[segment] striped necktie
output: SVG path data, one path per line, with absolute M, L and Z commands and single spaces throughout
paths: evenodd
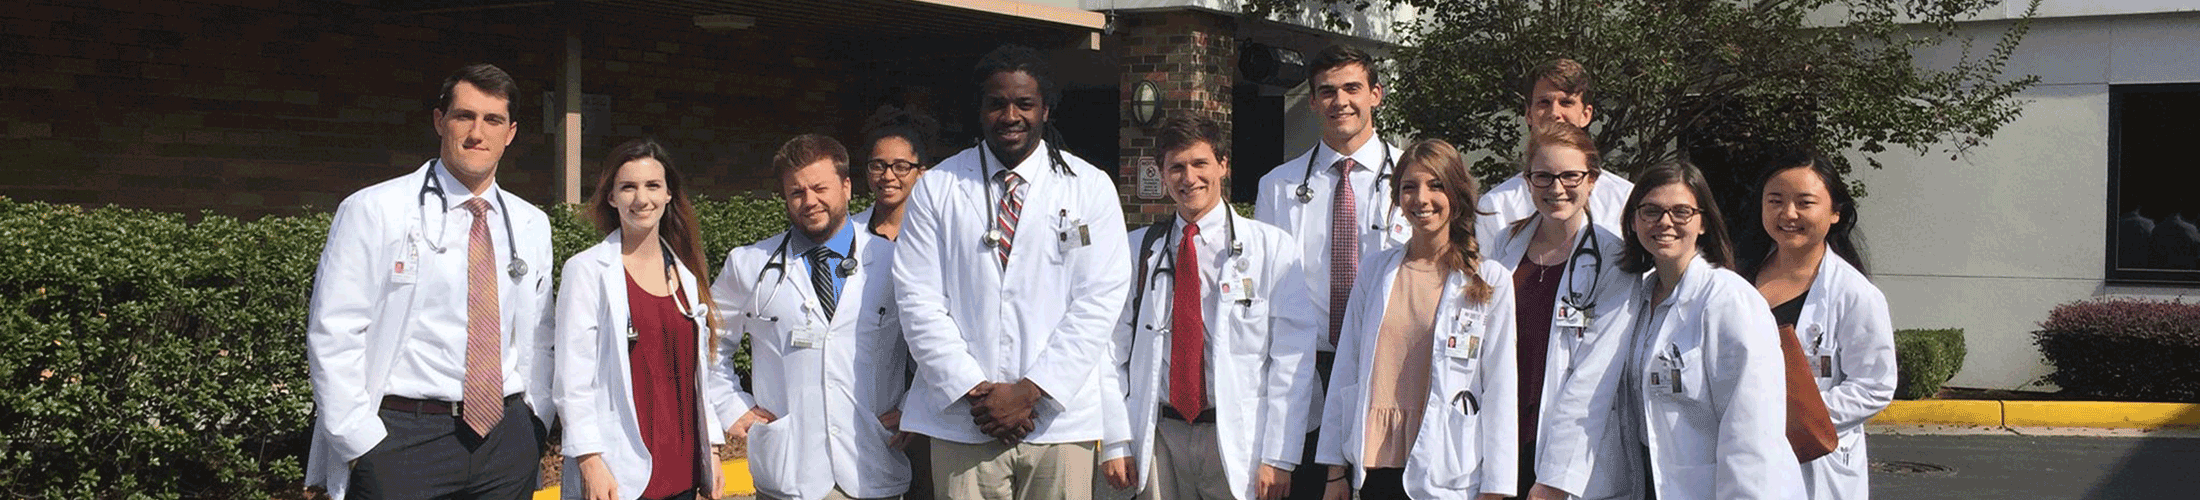
M 997 248 L 996 252 L 1003 267 L 1007 265 L 1023 202 L 1024 188 L 1028 185 L 1017 173 L 1003 170 L 998 176 L 1004 187 L 1004 195 L 997 206 L 996 222 L 1002 233 L 1002 238 Z
M 503 389 L 501 354 L 499 292 L 494 263 L 494 245 L 485 216 L 491 207 L 486 200 L 477 197 L 465 201 L 462 206 L 472 212 L 473 218 L 468 246 L 467 339 L 465 354 L 465 376 L 463 382 L 462 419 L 479 436 L 485 436 L 503 417 L 502 393 Z
M 811 270 L 811 280 L 825 317 L 828 321 L 833 318 L 837 304 L 838 288 L 834 283 L 827 260 L 840 257 L 837 253 L 821 245 L 807 252 Z

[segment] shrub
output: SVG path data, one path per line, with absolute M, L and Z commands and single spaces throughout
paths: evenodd
M 192 223 L 184 215 L 114 208 L 92 209 L 0 198 L 0 333 L 0 425 L 0 498 L 258 498 L 295 495 L 303 476 L 303 457 L 310 439 L 312 403 L 305 359 L 304 324 L 313 274 L 331 217 L 326 212 L 246 221 L 207 213 Z M 783 230 L 785 217 L 777 200 L 741 198 L 697 202 L 712 270 L 720 266 L 727 251 Z M 540 263 L 558 269 L 566 258 L 602 239 L 576 206 L 551 207 L 555 263 Z
M 1898 377 L 1895 394 L 1896 399 L 1910 400 L 1930 398 L 1962 367 L 1967 352 L 1962 329 L 1907 329 L 1895 331 Z
M 2045 378 L 2070 394 L 2109 400 L 2200 403 L 2200 304 L 2130 299 L 2105 299 L 2075 302 L 2056 307 L 2034 333 L 2034 341 L 2053 369 Z

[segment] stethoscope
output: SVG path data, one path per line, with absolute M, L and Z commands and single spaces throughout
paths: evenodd
M 508 265 L 507 273 L 510 278 L 516 281 L 526 274 L 528 269 L 526 262 L 517 255 L 515 238 L 508 210 L 498 210 L 507 236 Z M 429 168 L 425 174 L 421 190 L 416 196 L 416 203 L 421 219 L 425 224 L 427 210 L 424 198 L 431 193 L 439 199 L 439 206 L 448 208 L 446 195 L 442 191 L 442 184 L 434 168 Z M 423 238 L 432 250 L 439 254 L 444 254 L 449 247 L 442 245 L 441 241 L 448 229 L 447 214 L 442 224 L 438 224 L 437 236 L 432 239 Z M 500 189 L 495 194 L 499 206 L 506 205 Z M 439 158 L 435 165 L 440 166 Z
M 1295 198 L 1302 204 L 1312 203 L 1314 190 L 1311 186 L 1311 175 L 1315 171 L 1317 154 L 1319 145 L 1316 151 L 1309 152 L 1302 176 L 1302 181 L 1295 190 Z M 1387 184 L 1387 180 L 1393 175 L 1394 161 L 1390 148 L 1378 141 L 1375 145 L 1383 151 L 1383 162 L 1376 179 L 1376 188 L 1379 192 Z M 1384 222 L 1389 222 L 1391 215 L 1387 209 L 1379 212 L 1384 214 Z M 1383 230 L 1382 224 L 1371 224 L 1370 229 L 1378 231 Z M 1379 196 L 1379 202 L 1387 202 L 1388 196 Z M 1345 172 L 1345 178 L 1349 180 L 1349 172 Z
M 1596 295 L 1598 284 L 1597 276 L 1603 263 L 1602 254 L 1598 251 L 1600 244 L 1597 234 L 1597 228 L 1594 223 L 1593 214 L 1584 211 L 1585 222 L 1581 230 L 1587 232 L 1586 237 L 1581 238 L 1567 260 L 1568 269 L 1565 283 L 1568 293 L 1560 299 L 1563 305 L 1586 314 L 1592 311 L 1594 304 L 1593 299 Z M 1576 271 L 1583 268 L 1580 263 L 1583 258 L 1588 259 L 1588 265 L 1590 286 L 1586 292 L 1580 291 L 1576 285 L 1576 279 L 1581 273 Z
M 1132 325 L 1141 324 L 1143 295 L 1148 288 L 1160 283 L 1155 277 L 1165 275 L 1173 278 L 1176 271 L 1173 256 L 1178 251 L 1177 244 L 1163 242 L 1163 251 L 1160 256 L 1160 264 L 1147 273 L 1143 285 L 1138 288 L 1137 295 L 1131 302 L 1133 309 Z M 1244 252 L 1242 243 L 1236 238 L 1234 221 L 1237 215 L 1233 213 L 1226 213 L 1224 217 L 1229 251 L 1226 258 L 1241 274 L 1249 269 L 1247 261 L 1241 258 Z M 1168 239 L 1174 232 L 1176 224 L 1168 224 L 1158 240 Z M 1249 306 L 1252 300 L 1248 290 L 1245 296 L 1237 301 L 1240 305 Z M 1228 210 L 1228 206 L 1217 206 L 1216 209 Z
M 989 213 L 986 217 L 989 223 L 988 230 L 981 236 L 981 243 L 989 249 L 998 250 L 1005 244 L 1007 238 L 998 216 Z M 991 185 L 994 173 L 990 163 L 986 159 L 989 149 L 982 142 L 978 148 L 982 174 L 987 184 L 984 189 L 987 201 L 985 206 L 987 210 L 997 210 Z M 1004 182 L 1002 196 L 1007 196 L 1008 187 Z M 1007 167 L 1004 161 L 1002 172 L 1007 172 Z
M 677 266 L 673 249 L 669 246 L 669 242 L 660 237 L 660 245 L 669 289 L 676 294 L 681 291 Z M 703 319 L 700 314 L 689 305 L 685 295 L 676 295 L 673 301 L 679 313 L 683 316 L 698 320 Z M 626 325 L 626 332 L 629 343 L 629 348 L 632 349 L 639 336 L 630 313 Z
M 787 264 L 790 259 L 790 241 L 794 235 L 791 225 L 788 232 L 783 235 L 772 254 L 768 257 L 752 282 L 751 290 L 761 290 L 765 275 L 774 269 L 778 270 L 778 279 L 774 281 L 775 286 L 783 284 L 787 275 Z M 860 267 L 860 263 L 856 256 L 860 251 L 860 238 L 851 240 L 849 255 L 845 255 L 835 267 L 835 274 L 844 279 L 852 277 Z M 761 318 L 771 322 L 779 322 L 779 316 L 760 316 L 761 312 L 776 299 L 777 293 L 751 295 L 751 309 L 743 314 L 750 318 Z M 768 295 L 760 305 L 756 300 L 758 295 Z M 844 224 L 853 222 L 844 220 Z

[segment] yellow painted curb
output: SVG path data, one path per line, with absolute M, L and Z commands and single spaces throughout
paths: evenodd
M 2200 404 L 2042 401 L 2005 401 L 2004 424 L 2010 427 L 2074 427 L 2152 429 L 2187 427 L 2200 427 Z
M 750 472 L 745 459 L 736 459 L 721 462 L 721 470 L 725 479 L 725 495 L 755 495 L 755 490 Z M 560 496 L 560 487 L 552 486 L 544 489 L 537 490 L 533 496 L 533 500 L 558 500 Z
M 1940 401 L 1894 401 L 1870 421 L 1876 424 L 1924 424 L 1998 426 L 2003 426 L 2003 401 L 1954 400 Z

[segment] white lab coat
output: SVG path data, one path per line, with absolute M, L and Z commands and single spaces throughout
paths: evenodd
M 1476 208 L 1485 215 L 1476 218 L 1477 235 L 1485 249 L 1493 247 L 1500 232 L 1513 223 L 1537 213 L 1532 198 L 1537 190 L 1529 186 L 1522 175 L 1516 174 L 1482 194 Z M 1624 234 L 1622 226 L 1625 203 L 1634 186 L 1630 181 L 1606 169 L 1597 177 L 1597 187 L 1591 192 L 1589 205 L 1591 213 L 1605 215 L 1594 219 L 1593 223 L 1616 234 Z
M 1415 499 L 1471 499 L 1482 493 L 1513 495 L 1517 484 L 1518 428 L 1514 301 L 1509 270 L 1493 261 L 1477 261 L 1479 274 L 1494 288 L 1489 302 L 1467 305 L 1461 291 L 1468 284 L 1464 272 L 1447 275 L 1438 305 L 1430 371 L 1431 381 L 1422 422 L 1402 474 L 1405 491 Z M 1354 490 L 1364 487 L 1365 420 L 1372 401 L 1364 385 L 1375 363 L 1396 361 L 1373 359 L 1377 334 L 1385 316 L 1391 291 L 1407 250 L 1401 247 L 1370 256 L 1362 267 L 1346 312 L 1346 321 L 1323 412 L 1316 455 L 1317 463 L 1350 466 Z M 1481 348 L 1476 357 L 1454 357 L 1446 353 L 1449 342 L 1470 346 L 1479 335 Z
M 324 486 L 332 498 L 343 499 L 348 489 L 351 462 L 374 448 L 387 434 L 378 414 L 390 372 L 409 336 L 414 313 L 423 308 L 417 283 L 396 279 L 396 265 L 412 256 L 434 252 L 422 238 L 423 208 L 432 214 L 443 209 L 432 196 L 423 201 L 421 187 L 436 162 L 432 159 L 415 172 L 368 187 L 349 196 L 339 205 L 318 264 L 307 320 L 308 365 L 315 401 L 314 431 L 305 469 L 307 486 Z M 525 375 L 525 398 L 540 421 L 550 422 L 556 410 L 551 391 L 551 254 L 549 222 L 542 211 L 499 188 L 512 225 L 513 248 L 529 267 L 518 280 L 498 271 L 506 353 L 533 353 L 517 359 L 518 373 Z M 465 252 L 464 234 L 445 234 L 445 244 L 456 241 L 455 252 Z M 501 223 L 492 218 L 492 232 Z
M 563 498 L 576 499 L 585 497 L 578 459 L 588 454 L 601 453 L 623 499 L 638 499 L 651 479 L 653 459 L 643 440 L 634 396 L 629 334 L 631 314 L 626 274 L 622 256 L 622 233 L 615 230 L 602 241 L 566 261 L 560 287 L 556 330 L 558 371 L 555 392 L 563 421 L 561 452 L 566 458 L 562 472 Z M 711 372 L 719 368 L 708 351 L 714 333 L 707 324 L 708 304 L 702 304 L 696 276 L 674 257 L 683 300 L 690 305 L 698 348 L 696 352 L 697 436 L 708 436 L 698 440 L 694 456 L 715 468 L 716 458 L 711 445 L 722 444 L 724 426 L 712 409 L 712 397 L 725 397 L 737 383 Z
M 1839 447 L 1830 454 L 1804 464 L 1803 477 L 1813 500 L 1869 498 L 1865 423 L 1891 403 L 1898 373 L 1890 313 L 1884 294 L 1859 271 L 1828 248 L 1808 292 L 1796 328 L 1797 336 L 1813 363 L 1813 375 L 1830 374 L 1816 379 L 1839 437 Z M 1831 359 L 1828 372 L 1817 369 L 1823 355 Z
M 1288 471 L 1298 466 L 1305 437 L 1302 426 L 1312 398 L 1314 336 L 1325 334 L 1326 325 L 1314 311 L 1299 262 L 1298 242 L 1279 228 L 1241 217 L 1220 206 L 1235 225 L 1237 243 L 1242 244 L 1243 254 L 1218 262 L 1207 262 L 1212 254 L 1200 251 L 1201 267 L 1219 266 L 1219 281 L 1204 283 L 1202 295 L 1217 301 L 1214 317 L 1207 317 L 1205 369 L 1210 374 L 1208 398 L 1216 413 L 1217 443 L 1181 443 L 1176 446 L 1218 446 L 1225 476 L 1240 500 L 1256 499 L 1256 465 L 1269 464 Z M 1107 434 L 1100 461 L 1131 456 L 1139 484 L 1122 493 L 1135 494 L 1151 483 L 1158 407 L 1168 401 L 1163 379 L 1169 365 L 1173 295 L 1171 275 L 1154 270 L 1174 267 L 1174 262 L 1165 262 L 1182 233 L 1172 232 L 1153 243 L 1145 266 L 1143 304 L 1127 307 L 1115 328 L 1111 364 L 1104 374 L 1112 386 L 1108 403 Z M 1218 284 L 1241 285 L 1252 283 L 1248 302 L 1223 299 Z M 1134 246 L 1143 240 L 1150 227 L 1133 231 L 1127 238 Z M 1222 234 L 1223 227 L 1204 228 L 1202 235 Z
M 1605 473 L 1597 467 L 1622 468 L 1635 448 L 1622 442 L 1612 423 L 1616 401 L 1614 359 L 1625 342 L 1633 319 L 1632 298 L 1636 275 L 1617 268 L 1623 241 L 1619 234 L 1596 223 L 1579 230 L 1568 249 L 1592 246 L 1601 259 L 1571 253 L 1561 277 L 1560 302 L 1554 304 L 1554 318 L 1565 306 L 1563 299 L 1571 294 L 1581 294 L 1591 305 L 1587 328 L 1572 328 L 1551 324 L 1542 393 L 1523 397 L 1541 397 L 1536 462 L 1536 480 L 1582 498 L 1608 498 L 1624 494 L 1630 487 L 1613 481 L 1623 475 Z M 1544 218 L 1532 217 L 1516 232 L 1509 226 L 1498 230 L 1492 260 L 1509 268 L 1517 266 Z
M 858 499 L 901 495 L 908 490 L 912 473 L 906 455 L 887 446 L 893 432 L 884 427 L 878 417 L 899 408 L 907 387 L 907 348 L 903 341 L 890 275 L 896 245 L 863 229 L 869 212 L 849 217 L 845 224 L 856 225 L 853 252 L 859 269 L 844 280 L 833 318 L 826 320 L 800 248 L 789 248 L 786 254 L 775 254 L 787 233 L 730 251 L 712 290 L 727 329 L 748 334 L 755 404 L 780 416 L 774 422 L 753 424 L 747 441 L 750 469 L 759 492 L 774 498 L 810 500 L 826 497 L 835 486 Z M 802 328 L 829 329 L 821 348 L 798 347 L 795 337 Z M 720 405 L 720 419 L 730 424 L 749 408 Z
M 1630 374 L 1630 436 L 1648 447 L 1650 471 L 1658 499 L 1802 499 L 1800 469 L 1786 440 L 1785 371 L 1773 317 L 1761 295 L 1740 274 L 1712 265 L 1698 255 L 1686 269 L 1678 286 L 1661 305 L 1648 304 L 1656 287 L 1656 270 L 1644 272 L 1636 288 L 1637 316 L 1627 357 Z M 1675 366 L 1667 360 L 1678 356 L 1678 393 L 1670 384 L 1653 388 L 1652 375 L 1664 380 Z
M 919 180 L 909 199 L 892 270 L 906 338 L 917 368 L 904 411 L 903 429 L 952 442 L 976 444 L 991 441 L 973 422 L 964 395 L 981 382 L 1012 383 L 1028 378 L 1046 393 L 1035 406 L 1035 425 L 1024 442 L 1043 444 L 1094 442 L 1102 437 L 1102 368 L 1109 356 L 1111 333 L 1125 303 L 1132 273 L 1119 197 L 1110 176 L 1071 154 L 1062 154 L 1074 175 L 1054 171 L 1043 143 L 1014 170 L 1029 183 L 1007 268 L 984 242 L 1000 195 L 987 195 L 1002 164 L 981 144 L 947 159 Z

